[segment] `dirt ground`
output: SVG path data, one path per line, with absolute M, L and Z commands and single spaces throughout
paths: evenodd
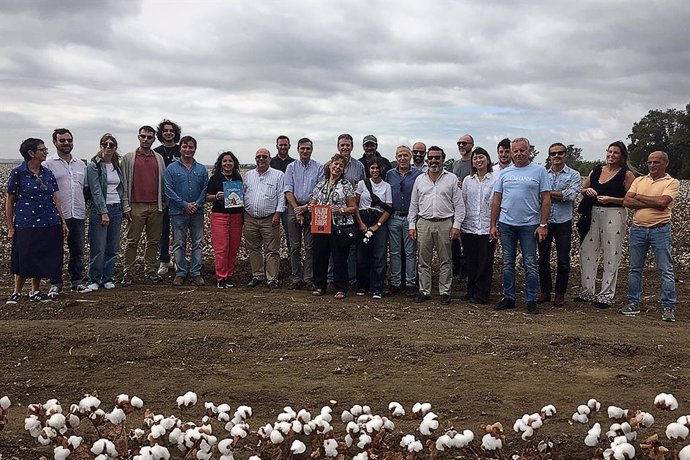
M 515 419 L 552 402 L 560 412 L 539 432 L 539 439 L 550 437 L 555 443 L 553 458 L 591 458 L 592 452 L 581 443 L 589 427 L 568 422 L 576 407 L 593 397 L 607 404 L 653 411 L 658 423 L 642 435 L 657 432 L 690 408 L 687 293 L 683 269 L 679 271 L 678 323 L 662 323 L 655 296 L 659 288 L 655 273 L 647 273 L 646 292 L 649 296 L 639 318 L 625 318 L 611 310 L 595 310 L 591 305 L 568 303 L 564 308 L 542 307 L 542 315 L 528 316 L 523 307 L 505 313 L 460 302 L 457 282 L 452 305 L 443 307 L 434 301 L 419 305 L 400 295 L 378 301 L 352 295 L 340 302 L 329 296 L 314 298 L 309 292 L 239 287 L 219 292 L 214 286 L 174 288 L 167 284 L 138 283 L 128 287 L 80 295 L 68 293 L 51 303 L 0 305 L 0 396 L 7 395 L 13 400 L 8 427 L 0 433 L 0 453 L 6 458 L 36 458 L 53 453 L 38 446 L 22 428 L 26 405 L 57 397 L 64 406 L 77 402 L 83 394 L 97 390 L 104 401 L 120 393 L 137 394 L 147 407 L 166 414 L 178 414 L 174 399 L 190 389 L 198 393 L 200 401 L 252 405 L 255 416 L 249 421 L 253 429 L 273 420 L 285 405 L 315 411 L 334 398 L 342 410 L 356 403 L 370 405 L 375 413 L 388 414 L 387 404 L 395 399 L 409 409 L 417 401 L 430 401 L 444 428 L 449 425 L 481 434 L 480 425 L 500 421 L 507 427 L 508 452 L 526 446 L 510 429 Z M 660 392 L 672 392 L 680 402 L 679 413 L 662 413 L 653 409 L 654 396 Z M 408 434 L 415 426 L 408 415 L 397 427 Z M 236 277 L 240 287 L 249 280 L 248 271 Z M 190 413 L 197 422 L 204 410 L 200 407 Z M 4 275 L 1 284 L 9 287 L 9 277 Z M 619 280 L 619 289 L 624 289 L 625 274 Z M 608 428 L 603 413 L 599 420 Z

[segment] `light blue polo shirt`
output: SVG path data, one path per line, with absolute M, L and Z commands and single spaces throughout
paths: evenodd
M 540 223 L 541 209 L 540 193 L 551 191 L 551 183 L 546 169 L 542 166 L 531 163 L 522 167 L 513 166 L 502 171 L 493 190 L 502 194 L 501 209 L 499 221 L 505 224 L 516 226 L 538 225 Z

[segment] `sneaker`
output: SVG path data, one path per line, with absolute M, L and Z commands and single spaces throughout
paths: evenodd
M 382 299 L 382 294 L 379 292 L 375 292 L 372 294 L 372 298 L 375 299 Z
M 227 288 L 231 288 L 235 286 L 232 280 L 232 278 L 227 278 L 226 277 L 225 282 Z
M 595 301 L 594 303 L 594 307 L 598 309 L 607 309 L 611 307 L 611 305 L 607 303 L 603 302 Z M 621 309 L 622 311 L 622 308 Z M 639 313 L 639 310 L 638 311 Z
M 228 287 L 226 281 L 224 280 L 221 280 L 217 281 L 217 288 L 220 289 L 225 289 Z
M 421 303 L 426 301 L 431 300 L 431 296 L 423 293 L 422 292 L 418 292 L 414 300 L 415 303 Z
M 194 277 L 192 281 L 195 286 L 203 286 L 205 285 L 205 281 L 203 277 L 199 275 Z
M 288 289 L 291 290 L 300 290 L 304 285 L 303 281 L 299 280 L 293 280 L 291 284 L 289 285 Z
M 634 316 L 640 313 L 640 309 L 639 304 L 637 304 L 630 302 L 625 306 L 619 309 L 618 312 L 623 315 L 626 316 Z
M 129 274 L 125 274 L 122 279 L 121 282 L 122 285 L 131 285 L 133 282 L 133 277 L 130 275 Z
M 51 298 L 57 297 L 61 291 L 61 288 L 58 286 L 54 285 L 50 287 L 47 295 Z
M 363 289 L 359 289 L 356 291 L 356 295 L 359 296 L 364 296 L 366 293 L 367 292 Z
M 44 302 L 53 300 L 47 296 L 49 295 L 43 293 L 40 291 L 36 291 L 29 293 L 29 300 L 33 302 Z
M 169 263 L 164 262 L 160 262 L 158 270 L 157 269 L 157 274 L 162 276 L 168 274 L 169 268 Z
M 278 282 L 275 280 L 269 280 L 267 284 L 270 290 L 271 289 L 277 289 L 278 287 Z
M 538 314 L 537 302 L 533 301 L 529 301 L 525 303 L 527 308 L 528 314 Z
M 19 293 L 12 293 L 8 298 L 6 302 L 6 304 L 17 304 L 21 299 L 21 294 Z
M 110 281 L 103 284 L 103 287 L 108 290 L 113 289 L 116 287 L 114 283 L 111 281 Z
M 450 295 L 448 294 L 443 294 L 441 295 L 440 304 L 443 305 L 449 305 L 451 302 Z
M 502 310 L 511 309 L 515 308 L 515 299 L 504 298 L 503 299 L 494 305 L 494 310 L 500 311 Z
M 664 307 L 662 313 L 662 320 L 668 322 L 675 322 L 675 313 L 674 315 L 675 310 L 670 308 L 669 308 Z
M 162 281 L 163 279 L 160 274 L 154 273 L 150 275 L 149 276 L 149 280 L 152 282 L 157 283 Z
M 86 293 L 98 290 L 99 286 L 97 283 L 92 283 L 87 285 L 81 284 L 77 285 L 75 290 L 79 293 Z
M 183 277 L 179 276 L 175 276 L 175 277 L 172 284 L 175 286 L 181 286 L 183 285 L 185 280 Z
M 252 278 L 250 282 L 246 285 L 249 287 L 255 287 L 261 284 L 262 284 L 263 280 L 258 278 Z

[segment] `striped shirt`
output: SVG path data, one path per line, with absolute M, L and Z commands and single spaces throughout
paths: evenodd
M 481 235 L 489 235 L 490 225 L 491 207 L 493 195 L 493 189 L 497 178 L 490 172 L 486 172 L 484 179 L 480 181 L 478 174 L 468 176 L 463 180 L 462 193 L 465 206 L 465 217 L 462 224 L 461 229 L 463 233 L 467 233 Z
M 306 167 L 301 160 L 294 161 L 287 166 L 284 179 L 284 192 L 292 192 L 298 204 L 308 203 L 311 199 L 313 190 L 317 183 L 324 179 L 324 167 L 319 163 L 310 159 Z
M 270 216 L 277 212 L 281 213 L 285 210 L 284 185 L 284 173 L 275 169 L 269 167 L 267 171 L 261 175 L 257 169 L 250 170 L 246 175 L 243 183 L 244 191 L 244 201 L 245 211 L 251 216 L 255 218 L 265 218 Z

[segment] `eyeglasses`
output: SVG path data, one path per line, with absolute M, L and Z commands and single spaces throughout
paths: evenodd
M 259 156 L 256 156 L 255 159 L 258 160 L 266 160 L 270 157 L 263 155 Z
M 35 152 L 37 153 L 41 152 L 47 154 L 49 151 L 49 149 L 44 147 L 45 148 L 40 149 L 36 149 Z
M 442 160 L 442 156 L 429 156 L 426 158 L 430 161 L 438 161 Z
M 37 184 L 40 189 L 40 190 L 45 191 L 49 189 L 47 187 L 39 176 L 36 176 L 35 179 L 36 184 Z
M 424 154 L 427 152 L 423 150 L 412 150 L 412 153 L 415 154 Z
M 145 140 L 153 140 L 154 138 L 154 136 L 141 134 L 139 136 L 140 139 Z
M 117 147 L 117 144 L 116 144 L 112 142 L 105 142 L 101 144 L 101 146 L 110 149 L 112 149 Z
M 549 156 L 561 156 L 566 154 L 566 152 L 564 151 L 550 151 L 549 154 Z
M 469 145 L 473 145 L 473 143 L 472 142 L 458 141 L 457 144 L 459 147 L 462 146 Z
M 58 139 L 58 143 L 71 143 L 69 144 L 73 143 L 73 139 Z

